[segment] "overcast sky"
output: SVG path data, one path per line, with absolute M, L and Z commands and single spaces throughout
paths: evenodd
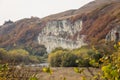
M 30 18 L 32 16 L 41 18 L 49 15 L 52 14 L 58 13 L 64 11 L 71 9 L 77 9 L 91 1 L 94 1 L 92 0 L 0 0 L 0 25 L 4 23 L 3 22 L 10 19 L 10 20 L 14 21 L 24 18 Z

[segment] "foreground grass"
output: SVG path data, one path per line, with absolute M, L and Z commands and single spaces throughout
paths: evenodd
M 95 74 L 97 74 L 100 70 L 96 68 L 80 68 L 85 70 L 80 74 L 79 74 L 75 72 L 74 71 L 72 67 L 55 67 L 50 69 L 54 70 L 53 71 L 52 75 L 46 74 L 48 73 L 41 72 L 37 74 L 38 79 L 41 80 L 82 80 L 83 77 L 86 77 L 88 79 L 92 78 Z
M 39 79 L 37 80 L 82 80 L 83 77 L 86 77 L 88 79 L 92 78 L 95 74 L 97 74 L 100 70 L 96 68 L 81 68 L 79 69 L 84 69 L 84 71 L 80 74 L 79 74 L 75 72 L 74 71 L 73 67 L 57 67 L 51 68 L 52 72 L 52 74 L 47 73 L 43 72 L 42 67 L 18 67 L 17 65 L 17 67 L 10 71 L 8 75 L 7 73 L 7 78 L 5 79 L 4 80 L 30 80 L 30 77 L 35 76 Z M 1 80 L 2 80 L 4 79 L 0 79 Z

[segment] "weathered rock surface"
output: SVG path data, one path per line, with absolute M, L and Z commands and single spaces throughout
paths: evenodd
M 106 40 L 108 41 L 112 41 L 116 42 L 120 41 L 120 26 L 118 26 L 114 28 L 110 31 L 109 32 L 106 36 Z
M 82 29 L 82 21 L 80 20 L 78 20 L 73 23 L 72 23 L 68 20 L 59 20 L 57 21 L 51 21 L 47 22 L 45 27 L 43 29 L 39 34 L 38 38 L 39 44 L 42 44 L 46 46 L 48 52 L 56 48 L 56 47 L 60 47 L 72 49 L 82 47 L 80 46 L 85 45 L 84 41 L 83 43 L 84 35 L 80 35 L 78 34 Z

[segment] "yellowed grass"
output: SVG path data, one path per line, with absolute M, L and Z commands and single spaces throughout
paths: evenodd
M 81 68 L 79 69 L 84 69 L 83 73 L 79 74 L 81 73 L 78 73 L 74 72 L 74 68 L 72 67 L 55 67 L 50 69 L 53 71 L 52 74 L 46 73 L 42 71 L 42 67 L 34 67 L 26 66 L 28 67 L 15 68 L 9 72 L 9 75 L 3 80 L 29 80 L 30 77 L 34 75 L 37 75 L 35 76 L 39 79 L 37 80 L 82 80 L 82 77 L 86 77 L 87 79 L 88 80 L 94 76 L 92 75 L 98 74 L 96 73 L 100 72 L 100 69 L 96 68 Z
M 87 77 L 87 79 L 89 79 L 93 77 L 93 75 L 97 74 L 100 70 L 96 68 L 89 68 L 89 70 L 86 68 L 84 68 L 84 72 L 81 74 L 74 72 L 73 68 L 69 67 L 71 68 L 67 68 L 63 67 L 65 68 L 61 67 L 62 68 L 58 67 L 60 68 L 50 68 L 53 70 L 53 74 L 51 75 L 47 73 L 43 72 L 39 72 L 37 75 L 37 76 L 39 79 L 40 80 L 64 80 L 65 77 L 66 79 L 67 80 L 82 80 L 82 77 Z

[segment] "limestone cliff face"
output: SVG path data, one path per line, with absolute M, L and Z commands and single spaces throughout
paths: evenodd
M 120 25 L 117 26 L 110 31 L 109 32 L 106 36 L 106 40 L 108 41 L 112 41 L 116 42 L 120 41 Z
M 78 33 L 82 30 L 82 20 L 78 20 L 73 23 L 72 23 L 68 20 L 58 20 L 56 21 L 51 21 L 47 22 L 47 23 L 46 25 L 43 29 L 39 34 L 38 38 L 39 44 L 42 44 L 46 46 L 48 52 L 49 52 L 57 47 L 60 47 L 72 49 L 80 47 L 83 45 L 85 45 L 85 43 L 83 41 L 84 35 L 81 35 L 81 37 Z

